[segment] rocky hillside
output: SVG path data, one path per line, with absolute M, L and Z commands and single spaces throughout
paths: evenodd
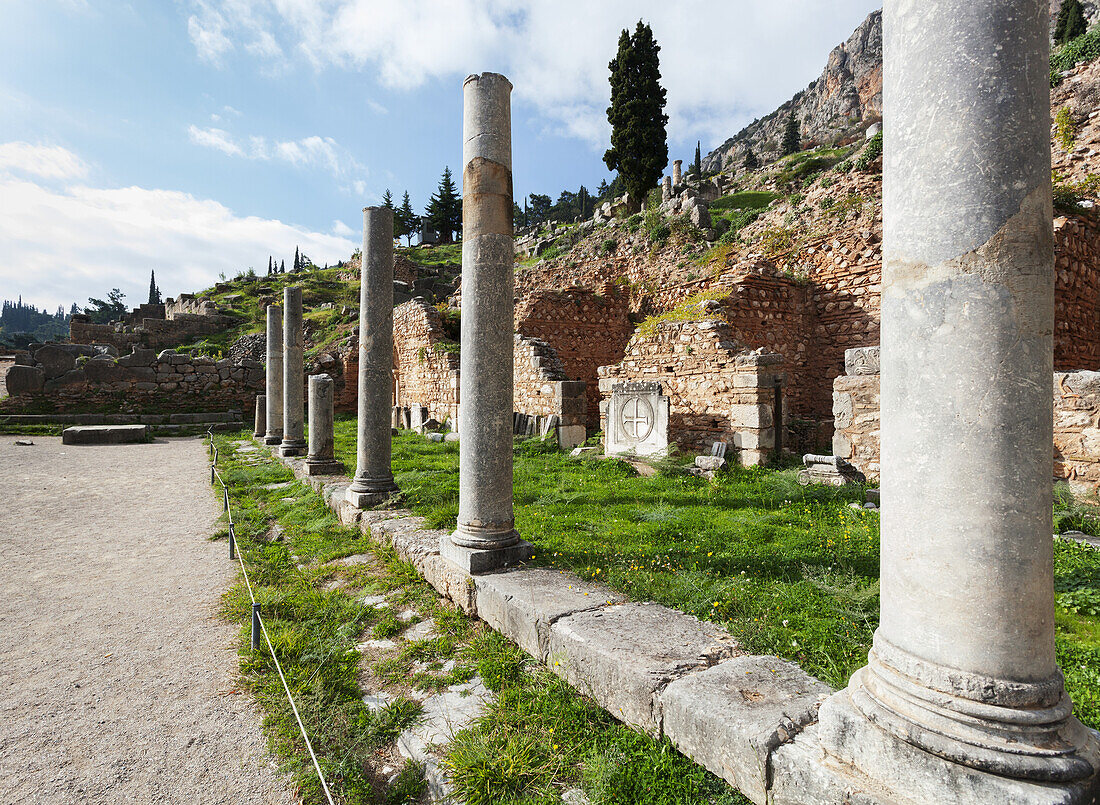
M 873 122 L 882 118 L 882 37 L 881 10 L 871 13 L 846 41 L 832 50 L 822 75 L 802 91 L 770 114 L 751 123 L 704 158 L 703 168 L 711 172 L 739 169 L 750 146 L 762 164 L 772 162 L 780 156 L 780 145 L 787 118 L 793 106 L 797 118 L 801 121 L 804 145 L 849 143 Z

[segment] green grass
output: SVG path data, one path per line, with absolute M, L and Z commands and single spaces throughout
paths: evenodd
M 461 265 L 462 246 L 461 242 L 449 244 L 443 244 L 426 248 L 421 247 L 405 248 L 397 250 L 415 263 L 425 266 Z
M 678 474 L 641 478 L 622 461 L 574 460 L 536 440 L 517 444 L 514 474 L 516 529 L 536 546 L 536 563 L 572 570 L 586 579 L 597 579 L 637 600 L 652 600 L 726 626 L 749 652 L 785 657 L 836 688 L 843 687 L 852 672 L 864 664 L 878 617 L 878 515 L 848 506 L 863 499 L 863 487 L 799 487 L 793 470 L 737 469 L 712 482 Z M 458 501 L 458 444 L 433 444 L 404 431 L 393 443 L 393 468 L 407 505 L 437 528 L 454 528 Z M 1100 726 L 1100 618 L 1058 607 L 1058 649 L 1078 717 L 1094 728 Z M 1059 542 L 1055 548 L 1060 584 L 1099 589 L 1100 552 Z M 344 460 L 354 462 L 354 419 L 336 423 L 337 454 Z M 1063 499 L 1058 506 L 1082 523 L 1074 508 Z M 1062 603 L 1089 600 L 1089 593 L 1076 593 Z
M 743 191 L 724 196 L 711 203 L 708 208 L 712 215 L 717 211 L 750 209 L 757 210 L 766 208 L 771 202 L 780 197 L 779 194 L 768 191 Z

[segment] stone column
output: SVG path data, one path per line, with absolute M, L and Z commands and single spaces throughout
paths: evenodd
M 309 445 L 306 463 L 306 471 L 308 475 L 335 475 L 344 473 L 343 464 L 335 459 L 334 448 L 334 380 L 327 374 L 310 375 L 308 383 L 309 399 L 309 426 L 308 439 Z
M 266 307 L 267 316 L 266 327 L 267 358 L 266 365 L 266 424 L 264 444 L 276 446 L 281 443 L 283 434 L 283 323 L 282 309 L 274 304 Z
M 672 183 L 674 187 L 681 185 L 682 173 L 682 160 L 675 160 L 673 164 Z
M 512 177 L 511 164 L 510 83 L 502 74 L 486 73 L 467 77 L 464 83 L 462 313 L 460 391 L 460 486 L 457 530 L 441 542 L 441 555 L 473 574 L 512 563 L 530 556 L 530 544 L 521 541 L 514 527 L 512 462 L 514 257 L 512 233 Z
M 254 423 L 254 437 L 259 438 L 263 438 L 266 433 L 266 395 L 260 394 L 256 396 Z
M 1048 2 L 1043 0 L 889 0 L 884 7 L 884 217 L 881 370 L 881 621 L 867 665 L 854 674 L 847 688 L 822 705 L 819 730 L 827 752 L 913 802 L 1094 802 L 1084 792 L 1097 767 L 1096 737 L 1074 719 L 1055 658 L 1052 563 L 1052 339 L 1054 300 L 1048 63 Z
M 394 267 L 392 210 L 382 207 L 368 207 L 363 210 L 363 234 L 360 307 L 357 446 L 356 474 L 345 498 L 354 506 L 362 508 L 379 504 L 398 490 L 391 471 L 391 408 L 393 365 L 393 289 Z
M 301 286 L 284 288 L 284 362 L 283 437 L 280 447 L 280 455 L 284 457 L 301 455 L 305 453 L 307 445 L 304 435 L 304 392 L 302 294 Z
M 662 186 L 662 201 L 669 201 L 672 197 L 672 181 L 671 177 L 666 175 L 663 179 Z

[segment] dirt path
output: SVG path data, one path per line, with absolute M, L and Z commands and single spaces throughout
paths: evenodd
M 220 594 L 230 585 L 235 570 L 224 542 L 207 542 L 219 509 L 209 485 L 205 449 L 200 439 L 161 441 L 155 444 L 100 447 L 63 446 L 59 438 L 33 437 L 34 447 L 14 446 L 15 436 L 0 436 L 0 473 L 5 496 L 0 506 L 0 803 L 291 803 L 295 800 L 267 752 L 256 707 L 234 686 L 236 629 L 215 618 Z

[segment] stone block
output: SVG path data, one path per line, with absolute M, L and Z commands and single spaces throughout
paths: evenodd
M 471 616 L 477 616 L 476 593 L 473 579 L 470 574 L 437 553 L 430 553 L 414 558 L 414 564 L 428 583 L 442 595 L 452 600 L 458 607 Z
M 710 471 L 717 471 L 726 468 L 727 462 L 725 458 L 716 456 L 696 456 L 694 460 L 694 464 L 697 468 Z
M 131 370 L 125 367 L 120 367 L 112 360 L 89 360 L 84 367 L 84 373 L 88 381 L 92 383 L 112 383 L 127 379 Z
M 832 688 L 801 670 L 797 665 L 769 656 L 740 656 L 671 682 L 660 695 L 663 731 L 680 751 L 729 783 L 755 802 L 765 803 L 767 795 L 769 757 L 776 748 L 792 739 L 805 726 L 815 721 L 820 703 L 833 692 Z
M 513 641 L 529 654 L 544 662 L 548 651 L 550 625 L 562 617 L 580 611 L 594 609 L 624 601 L 623 597 L 602 585 L 584 581 L 569 574 L 542 568 L 526 568 L 480 576 L 475 579 L 477 612 L 481 619 Z
M 729 411 L 730 423 L 729 427 L 735 431 L 744 428 L 754 429 L 769 428 L 774 424 L 773 412 L 770 405 L 736 404 L 731 406 Z
M 629 382 L 615 384 L 606 411 L 606 455 L 630 454 L 640 456 L 660 455 L 667 451 L 669 443 L 669 398 L 663 395 L 660 382 Z
M 63 444 L 70 445 L 95 445 L 140 443 L 149 441 L 149 425 L 92 425 L 70 427 L 63 430 L 62 437 Z
M 845 350 L 844 362 L 845 366 L 845 373 L 850 376 L 861 375 L 880 375 L 880 346 L 871 346 Z
M 570 449 L 582 445 L 587 438 L 587 431 L 585 425 L 560 425 L 557 430 L 559 446 L 563 449 Z
M 448 536 L 440 540 L 439 551 L 441 556 L 468 574 L 476 575 L 494 570 L 517 565 L 531 558 L 534 549 L 530 543 L 521 540 L 512 546 L 494 549 L 473 549 L 455 544 Z
M 46 380 L 51 380 L 57 378 L 76 367 L 76 354 L 58 345 L 47 344 L 35 349 L 34 358 L 45 375 Z
M 654 603 L 628 603 L 562 617 L 550 627 L 547 662 L 552 670 L 580 691 L 596 700 L 615 717 L 652 735 L 660 735 L 661 718 L 658 694 L 670 682 L 692 671 L 707 668 L 737 653 L 737 642 L 724 629 Z
M 5 381 L 7 393 L 12 396 L 24 394 L 43 392 L 46 376 L 42 370 L 36 367 L 17 364 L 10 367 L 5 376 Z

